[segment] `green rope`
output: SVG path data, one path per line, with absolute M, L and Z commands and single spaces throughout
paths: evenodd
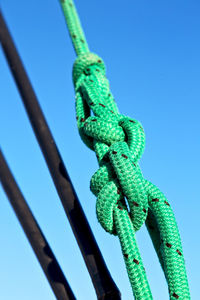
M 90 186 L 92 191 L 97 197 L 96 209 L 98 221 L 106 231 L 119 237 L 120 242 L 129 278 L 135 299 L 142 300 L 153 299 L 134 234 L 145 222 L 153 243 L 168 283 L 170 299 L 190 299 L 189 289 L 187 279 L 181 242 L 179 233 L 173 212 L 167 200 L 160 190 L 151 183 L 144 179 L 138 163 L 144 150 L 145 142 L 145 134 L 142 126 L 138 121 L 119 114 L 116 104 L 109 88 L 109 83 L 105 76 L 105 66 L 102 59 L 90 52 L 86 41 L 72 0 L 62 0 L 61 2 L 71 38 L 78 57 L 73 65 L 73 78 L 76 96 L 76 117 L 80 135 L 85 144 L 96 153 L 100 168 L 92 177 Z M 89 112 L 93 112 L 92 117 Z

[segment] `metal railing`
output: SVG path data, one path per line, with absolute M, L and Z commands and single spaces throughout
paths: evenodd
M 51 133 L 34 91 L 7 27 L 1 12 L 0 13 L 0 39 L 5 56 L 11 72 L 15 81 L 34 132 L 41 149 L 55 186 L 81 252 L 91 278 L 98 299 L 121 299 L 120 293 L 110 274 L 99 249 L 75 191 L 54 139 Z M 7 165 L 2 153 L 0 156 L 1 161 L 0 166 L 0 177 L 4 189 L 27 236 L 53 290 L 57 299 L 76 299 L 56 260 L 46 240 L 34 218 Z

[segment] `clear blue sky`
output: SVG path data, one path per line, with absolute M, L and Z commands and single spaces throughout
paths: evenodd
M 200 109 L 200 42 L 199 38 L 200 24 L 200 4 L 198 0 L 138 1 L 90 1 L 75 1 L 91 51 L 98 53 L 104 60 L 107 66 L 107 75 L 111 84 L 111 88 L 121 113 L 142 121 L 146 134 L 146 149 L 140 163 L 145 177 L 158 186 L 166 195 L 175 212 L 182 239 L 192 299 L 199 300 L 200 261 L 199 218 L 200 205 L 199 201 L 200 137 L 199 113 Z M 62 155 L 102 253 L 114 279 L 122 293 L 122 300 L 133 299 L 119 244 L 118 239 L 103 231 L 97 221 L 95 213 L 95 198 L 89 190 L 89 180 L 98 167 L 94 153 L 85 147 L 79 137 L 75 122 L 74 93 L 71 76 L 75 55 L 58 0 L 39 1 L 11 0 L 1 0 L 1 7 L 48 122 Z M 0 50 L 0 144 L 21 189 L 51 246 L 78 300 L 92 300 L 96 298 L 90 279 L 42 156 L 1 49 Z M 50 300 L 55 298 L 31 248 L 1 187 L 0 192 L 0 280 L 1 284 L 0 299 L 41 300 Z M 155 300 L 168 300 L 167 286 L 145 226 L 137 234 L 137 238 Z

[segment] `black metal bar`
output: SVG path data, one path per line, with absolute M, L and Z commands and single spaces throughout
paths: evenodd
M 61 269 L 50 247 L 34 217 L 13 176 L 0 149 L 0 181 L 11 204 L 25 233 L 40 264 L 55 295 L 58 300 L 74 300 L 76 299 Z
M 31 84 L 13 42 L 2 15 L 0 13 L 0 38 L 4 52 L 21 96 L 35 134 L 46 161 L 56 188 L 69 221 L 85 262 L 94 286 L 98 299 L 121 299 L 120 293 L 109 272 L 100 251 L 90 227 L 81 206 L 64 164 L 62 159 L 39 104 Z

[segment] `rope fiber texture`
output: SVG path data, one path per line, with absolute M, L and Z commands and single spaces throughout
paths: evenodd
M 70 34 L 77 56 L 73 69 L 73 79 L 76 96 L 76 118 L 80 135 L 84 143 L 96 153 L 99 165 L 99 169 L 92 177 L 90 185 L 91 191 L 97 196 L 96 209 L 98 221 L 107 232 L 118 236 L 121 246 L 129 278 L 135 299 L 140 300 L 153 299 L 135 237 L 135 233 L 145 222 L 150 235 L 168 284 L 170 299 L 186 300 L 190 298 L 189 290 L 180 236 L 172 209 L 162 192 L 150 182 L 144 179 L 138 163 L 144 150 L 145 142 L 145 134 L 142 126 L 138 121 L 120 114 L 109 87 L 109 83 L 105 75 L 105 66 L 103 60 L 98 56 L 90 52 L 81 27 L 73 2 L 68 0 L 62 0 L 61 3 L 67 23 Z

